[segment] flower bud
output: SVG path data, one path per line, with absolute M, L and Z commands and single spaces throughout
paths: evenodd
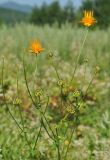
M 74 99 L 75 98 L 78 98 L 80 96 L 80 92 L 79 91 L 75 91 L 73 94 Z
M 58 83 L 58 84 L 60 87 L 64 86 L 64 81 L 63 80 L 59 80 Z
M 41 89 L 39 89 L 35 91 L 35 96 L 38 97 L 42 95 L 43 93 Z
M 16 105 L 21 105 L 22 104 L 22 100 L 20 98 L 16 98 L 13 100 L 13 104 Z
M 66 110 L 67 110 L 68 113 L 73 114 L 75 113 L 75 111 L 73 107 L 74 106 L 69 106 L 71 105 L 67 106 Z

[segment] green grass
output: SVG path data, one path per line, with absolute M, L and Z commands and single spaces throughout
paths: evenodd
M 38 115 L 33 109 L 29 99 L 24 81 L 22 60 L 24 53 L 28 80 L 32 93 L 33 91 L 33 83 L 35 82 L 34 73 L 36 60 L 35 59 L 35 55 L 30 54 L 28 51 L 31 40 L 37 39 L 41 41 L 45 50 L 38 58 L 38 69 L 40 73 L 40 78 L 38 78 L 36 87 L 42 86 L 45 94 L 58 97 L 59 93 L 57 86 L 57 78 L 50 61 L 48 58 L 48 53 L 53 53 L 59 74 L 61 78 L 68 81 L 71 77 L 73 72 L 78 52 L 79 52 L 86 30 L 73 27 L 69 25 L 65 25 L 60 29 L 55 26 L 51 28 L 48 26 L 40 27 L 31 25 L 21 24 L 12 28 L 4 25 L 0 27 L 0 74 L 2 71 L 2 56 L 5 60 L 5 73 L 4 78 L 6 94 L 9 101 L 16 95 L 16 79 L 18 67 L 19 67 L 19 89 L 24 101 L 23 108 L 23 115 L 25 118 L 25 122 L 27 127 L 28 137 L 32 145 L 34 145 L 35 135 L 38 131 L 35 127 L 39 127 L 39 122 Z M 107 30 L 90 30 L 82 53 L 78 67 L 76 71 L 75 79 L 73 84 L 73 88 L 87 88 L 93 74 L 95 65 L 100 67 L 100 73 L 94 80 L 92 85 L 88 93 L 87 106 L 85 110 L 81 110 L 80 123 L 76 133 L 73 138 L 72 143 L 68 157 L 68 160 L 91 160 L 102 159 L 104 160 L 109 159 L 110 153 L 109 154 L 110 140 L 110 104 L 109 100 L 110 96 L 110 47 L 109 43 L 110 39 L 110 28 Z M 34 153 L 31 152 L 23 139 L 23 135 L 10 116 L 1 98 L 0 100 L 0 159 L 7 160 L 57 160 L 56 158 L 55 145 L 51 143 L 51 142 L 43 130 L 38 144 Z M 58 108 L 51 108 L 51 104 L 48 113 L 57 119 L 50 121 L 50 123 L 58 119 Z M 20 124 L 21 124 L 18 112 L 18 108 L 10 105 L 10 109 L 17 119 Z M 88 57 L 88 61 L 86 71 L 86 78 L 84 78 L 84 71 L 85 65 L 84 60 Z M 0 94 L 2 94 L 2 88 L 0 82 Z M 50 120 L 53 117 L 47 116 Z

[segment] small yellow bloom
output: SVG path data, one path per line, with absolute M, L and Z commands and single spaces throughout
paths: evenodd
M 22 104 L 22 100 L 19 98 L 15 98 L 13 102 L 14 105 L 21 105 Z
M 38 41 L 33 41 L 30 46 L 30 51 L 33 53 L 38 54 L 44 50 L 44 48 L 42 48 L 41 43 Z
M 66 144 L 64 145 L 66 145 L 70 144 L 69 143 L 68 139 L 67 141 L 66 139 L 64 143 Z
M 96 22 L 97 24 L 97 20 L 94 18 L 93 14 L 93 11 L 84 11 L 84 16 L 80 22 L 85 26 L 89 27 L 95 24 Z

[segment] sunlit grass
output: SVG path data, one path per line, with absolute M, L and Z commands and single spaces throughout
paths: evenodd
M 40 127 L 39 113 L 36 114 L 33 109 L 28 95 L 25 83 L 23 68 L 23 55 L 25 55 L 25 64 L 27 76 L 27 80 L 34 97 L 38 92 L 37 87 L 39 90 L 42 85 L 44 94 L 52 95 L 49 105 L 47 116 L 50 124 L 54 127 L 54 123 L 58 122 L 61 117 L 64 114 L 62 109 L 62 115 L 60 115 L 58 106 L 60 92 L 58 86 L 62 86 L 62 83 L 68 82 L 71 77 L 74 70 L 75 64 L 80 47 L 84 38 L 85 33 L 85 29 L 76 28 L 69 25 L 62 26 L 59 30 L 56 25 L 51 28 L 49 26 L 39 27 L 31 25 L 20 24 L 13 27 L 1 26 L 0 31 L 0 68 L 2 74 L 2 62 L 3 56 L 5 61 L 4 70 L 4 89 L 6 93 L 6 96 L 10 104 L 9 105 L 11 111 L 21 125 L 19 114 L 19 109 L 11 104 L 11 101 L 16 98 L 17 92 L 16 80 L 18 71 L 19 87 L 20 95 L 23 101 L 22 109 L 24 118 L 28 133 L 28 137 L 32 145 L 34 145 L 35 136 L 34 133 L 37 132 L 36 128 Z M 99 65 L 100 69 L 100 73 L 95 78 L 87 94 L 86 99 L 87 107 L 81 110 L 80 123 L 74 136 L 68 157 L 68 160 L 72 160 L 71 158 L 80 160 L 89 159 L 96 159 L 98 156 L 105 160 L 109 155 L 109 147 L 110 143 L 108 140 L 110 137 L 110 129 L 109 125 L 110 121 L 110 116 L 109 101 L 110 95 L 109 91 L 110 87 L 110 77 L 109 79 L 110 71 L 109 69 L 110 65 L 110 47 L 109 42 L 110 28 L 106 31 L 96 30 L 90 30 L 82 52 L 73 82 L 69 89 L 72 90 L 78 89 L 84 92 L 88 86 L 94 73 L 94 68 Z M 0 156 L 6 160 L 17 159 L 29 160 L 33 157 L 37 157 L 37 159 L 43 159 L 47 160 L 56 157 L 55 146 L 49 139 L 44 130 L 41 133 L 39 142 L 36 147 L 36 152 L 31 153 L 23 137 L 23 133 L 21 133 L 12 119 L 9 114 L 6 107 L 3 103 L 2 90 L 2 78 L 0 73 L 0 117 L 1 121 L 0 128 L 0 143 L 1 145 Z M 33 39 L 38 39 L 42 44 L 45 49 L 41 55 L 37 58 L 39 77 L 35 86 L 32 85 L 37 81 L 34 77 L 35 73 L 36 60 L 36 56 L 29 53 L 29 44 Z M 59 81 L 54 68 L 53 63 L 57 67 L 61 80 Z M 72 152 L 72 147 L 74 147 L 74 152 Z M 67 144 L 68 140 L 66 140 L 65 145 Z M 69 91 L 65 91 L 67 95 Z M 108 155 L 104 155 L 106 151 Z M 68 119 L 71 120 L 71 115 Z M 62 134 L 64 131 L 62 127 Z M 52 54 L 52 57 L 48 56 Z M 103 146 L 104 142 L 105 149 Z M 69 98 L 71 99 L 71 94 Z

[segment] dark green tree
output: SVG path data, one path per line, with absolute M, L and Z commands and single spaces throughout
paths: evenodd
M 48 23 L 51 25 L 56 22 L 58 22 L 59 25 L 61 25 L 61 20 L 62 22 L 61 17 L 61 11 L 62 13 L 60 5 L 58 1 L 54 1 L 53 4 L 52 2 L 48 8 Z
M 70 23 L 74 21 L 75 19 L 75 13 L 74 12 L 75 10 L 72 0 L 68 0 L 68 1 L 65 7 L 64 8 L 63 12 L 64 20 L 65 21 L 69 22 Z
M 93 10 L 94 2 L 94 0 L 83 0 L 82 4 L 80 8 L 81 11 L 86 10 Z
M 55 1 L 53 2 L 49 5 L 48 5 L 45 3 L 43 3 L 41 7 L 37 7 L 37 6 L 34 8 L 31 14 L 30 21 L 35 24 L 42 25 L 46 24 L 47 22 L 50 25 L 52 25 L 57 22 L 59 26 L 60 26 L 66 22 L 70 22 L 69 23 L 73 22 L 75 17 L 73 4 L 71 0 L 70 0 L 64 8 L 60 6 L 59 1 Z
M 97 18 L 98 22 L 98 24 L 101 28 L 105 28 L 109 26 L 110 24 L 110 0 L 94 0 L 94 8 L 95 14 Z
M 34 7 L 30 17 L 30 22 L 34 23 L 35 24 L 40 24 L 41 20 L 40 10 L 37 6 L 35 7 Z
M 39 23 L 44 25 L 44 24 L 48 23 L 48 5 L 44 2 L 39 10 L 40 19 Z

